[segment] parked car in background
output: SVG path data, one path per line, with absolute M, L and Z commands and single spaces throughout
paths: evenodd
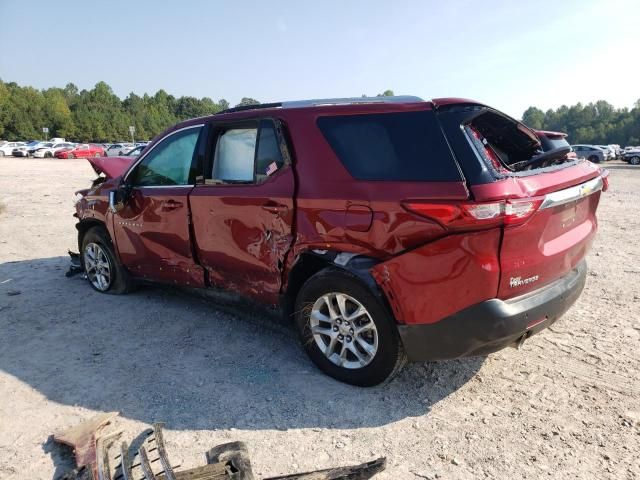
M 28 157 L 38 148 L 45 146 L 50 146 L 51 144 L 47 142 L 39 141 L 32 141 L 24 145 L 17 147 L 11 152 L 14 157 Z
M 579 297 L 588 274 L 585 259 L 597 231 L 596 209 L 608 179 L 596 164 L 568 159 L 569 146 L 543 151 L 540 139 L 531 129 L 502 113 L 472 100 L 444 99 L 425 101 L 414 96 L 300 101 L 232 109 L 216 115 L 184 121 L 163 132 L 140 156 L 88 159 L 100 176 L 79 196 L 75 212 L 80 258 L 89 285 L 100 293 L 123 294 L 131 290 L 136 279 L 195 287 L 225 289 L 271 306 L 280 305 L 297 327 L 304 347 L 312 361 L 327 374 L 347 383 L 363 386 L 376 385 L 398 372 L 406 360 L 430 361 L 488 354 L 523 341 L 554 323 Z
M 616 154 L 615 149 L 608 145 L 593 145 L 601 149 L 605 152 L 606 159 L 604 160 L 612 160 L 616 158 Z
M 135 157 L 139 156 L 146 146 L 146 144 L 142 145 L 139 145 L 125 153 L 123 156 L 134 157 Z
M 23 142 L 7 142 L 0 146 L 0 156 L 11 156 L 13 153 L 14 149 L 24 146 L 26 144 Z
M 55 153 L 65 149 L 69 149 L 74 148 L 75 144 L 68 142 L 62 143 L 53 143 L 51 146 L 39 148 L 32 154 L 36 158 L 50 158 L 54 157 Z
M 640 147 L 632 147 L 634 148 L 625 149 L 621 156 L 621 159 L 633 165 L 640 165 Z
M 607 145 L 614 151 L 614 158 L 616 159 L 620 159 L 622 156 L 622 150 L 620 146 L 621 145 L 615 144 L 609 144 L 611 145 Z
M 593 163 L 600 163 L 605 162 L 608 158 L 608 152 L 596 146 L 592 145 L 572 145 L 572 148 L 578 157 L 587 159 Z
M 64 149 L 57 151 L 54 155 L 56 158 L 65 159 L 81 158 L 98 157 L 105 156 L 105 152 L 102 146 L 90 144 L 80 144 L 70 148 Z
M 105 151 L 106 156 L 120 156 L 124 155 L 135 147 L 134 144 L 128 143 L 118 143 L 110 145 Z
M 571 147 L 567 140 L 566 141 L 567 134 L 562 132 L 547 131 L 539 130 L 534 130 L 536 134 L 540 140 L 542 148 L 545 152 L 553 150 L 558 148 L 562 148 Z M 567 158 L 576 158 L 577 156 L 575 152 L 572 151 L 567 154 Z

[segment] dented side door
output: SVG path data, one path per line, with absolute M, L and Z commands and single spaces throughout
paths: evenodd
M 204 169 L 204 183 L 197 184 L 189 197 L 196 254 L 201 265 L 207 270 L 210 285 L 252 297 L 262 302 L 277 304 L 282 282 L 282 273 L 286 256 L 291 246 L 293 239 L 295 177 L 285 144 L 273 147 L 282 150 L 276 162 L 261 163 L 256 153 L 253 180 L 242 183 L 219 181 L 213 179 L 216 159 L 216 142 L 226 130 L 251 127 L 253 123 L 263 125 L 264 119 L 236 125 L 213 125 L 209 153 Z M 267 120 L 269 126 L 279 131 L 279 123 Z

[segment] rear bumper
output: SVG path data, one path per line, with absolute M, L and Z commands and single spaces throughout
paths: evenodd
M 491 299 L 472 306 L 432 324 L 409 325 L 399 325 L 398 329 L 407 354 L 412 361 L 431 361 L 489 354 L 515 343 L 524 336 L 528 337 L 552 325 L 578 299 L 586 280 L 586 262 L 582 261 L 577 267 L 564 277 L 536 291 L 509 300 Z

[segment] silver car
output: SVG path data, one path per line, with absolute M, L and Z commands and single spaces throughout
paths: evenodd
M 572 148 L 578 157 L 587 159 L 593 163 L 598 163 L 605 162 L 608 158 L 608 152 L 597 146 L 593 145 L 572 145 Z

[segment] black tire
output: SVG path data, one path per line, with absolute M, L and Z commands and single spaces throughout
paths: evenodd
M 88 277 L 90 286 L 101 293 L 114 294 L 125 294 L 134 290 L 135 285 L 130 275 L 123 265 L 119 262 L 115 254 L 112 242 L 108 233 L 104 227 L 100 226 L 89 228 L 82 238 L 82 248 L 81 253 L 82 265 L 86 274 L 85 257 L 85 253 L 89 244 L 97 244 L 106 255 L 108 262 L 111 276 L 108 288 L 103 290 L 96 287 Z
M 340 381 L 353 385 L 364 387 L 371 387 L 389 380 L 399 372 L 406 362 L 406 356 L 393 318 L 384 305 L 372 294 L 367 286 L 356 277 L 343 270 L 329 268 L 319 272 L 307 280 L 297 295 L 295 307 L 295 321 L 303 346 L 310 358 L 323 372 Z M 328 359 L 318 346 L 311 332 L 310 315 L 314 303 L 324 295 L 329 293 L 343 293 L 353 298 L 365 307 L 376 328 L 378 337 L 378 347 L 374 356 L 367 365 L 357 368 L 347 368 L 339 366 Z
M 71 153 L 69 154 L 68 154 L 67 158 L 70 159 L 75 159 L 75 155 Z
M 632 165 L 640 165 L 640 156 L 634 156 L 630 158 L 629 163 Z
M 44 156 L 46 157 L 44 158 L 52 158 L 53 156 L 54 155 L 50 152 L 45 152 Z
M 591 155 L 593 156 L 587 157 L 589 158 L 587 159 L 593 163 L 600 163 L 600 158 L 595 155 Z

